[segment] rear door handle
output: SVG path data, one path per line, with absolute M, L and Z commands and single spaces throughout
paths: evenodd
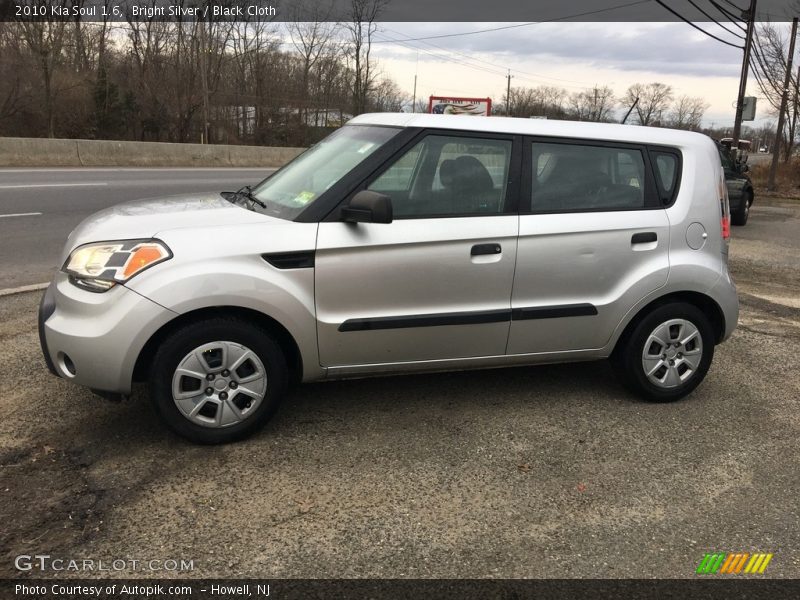
M 654 232 L 644 232 L 640 233 L 637 233 L 632 236 L 631 241 L 632 244 L 638 244 L 656 242 L 657 240 L 657 234 Z
M 500 254 L 502 251 L 501 245 L 494 243 L 490 243 L 488 244 L 480 244 L 474 245 L 471 249 L 471 256 Z

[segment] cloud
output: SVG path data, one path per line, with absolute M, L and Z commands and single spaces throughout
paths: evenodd
M 576 65 L 623 71 L 643 71 L 667 75 L 736 77 L 740 68 L 741 50 L 724 45 L 681 23 L 560 23 L 534 25 L 475 35 L 420 41 L 408 42 L 405 47 L 394 45 L 397 56 L 409 53 L 408 46 L 415 46 L 430 52 L 442 54 L 442 49 L 474 56 L 513 69 L 515 64 L 541 64 L 549 66 L 555 61 L 567 67 Z M 477 23 L 427 23 L 423 24 L 383 24 L 381 37 L 397 39 L 415 38 L 503 26 L 505 24 Z M 740 41 L 713 24 L 706 23 L 701 26 L 734 42 Z M 422 52 L 419 60 L 434 60 L 431 56 Z M 458 60 L 467 60 L 461 55 L 451 55 Z

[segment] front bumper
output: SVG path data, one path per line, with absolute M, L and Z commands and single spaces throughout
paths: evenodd
M 49 370 L 58 376 L 97 391 L 130 394 L 134 367 L 141 351 L 148 339 L 162 326 L 171 320 L 177 314 L 119 284 L 105 293 L 93 293 L 79 288 L 70 283 L 66 274 L 59 272 L 44 294 L 39 310 L 39 335 L 43 353 Z
M 46 338 L 44 330 L 44 323 L 48 320 L 55 310 L 55 305 L 53 283 L 46 290 L 40 302 L 38 314 L 38 333 L 41 347 L 46 365 L 51 374 L 58 375 L 48 350 Z

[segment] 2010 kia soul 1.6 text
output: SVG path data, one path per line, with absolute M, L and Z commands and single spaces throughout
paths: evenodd
M 728 198 L 718 151 L 712 140 L 700 134 L 642 127 L 516 119 L 397 114 L 360 115 L 255 187 L 232 193 L 194 194 L 118 205 L 89 217 L 69 236 L 58 273 L 42 299 L 39 318 L 41 343 L 50 371 L 104 395 L 129 395 L 134 381 L 148 381 L 150 397 L 169 428 L 196 442 L 217 443 L 244 437 L 269 419 L 292 381 L 314 381 L 352 376 L 611 358 L 623 383 L 646 400 L 667 401 L 683 397 L 700 384 L 710 367 L 715 346 L 730 336 L 737 322 L 738 300 L 727 268 Z

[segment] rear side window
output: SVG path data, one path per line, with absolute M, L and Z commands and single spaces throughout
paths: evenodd
M 677 191 L 679 181 L 680 163 L 679 157 L 676 153 L 657 150 L 651 152 L 654 162 L 657 179 L 657 185 L 662 204 L 666 205 L 671 203 L 675 196 Z
M 636 149 L 563 143 L 542 143 L 534 142 L 532 146 L 533 169 L 532 208 L 533 212 L 557 212 L 623 210 L 632 210 L 645 208 L 645 159 L 641 150 Z

